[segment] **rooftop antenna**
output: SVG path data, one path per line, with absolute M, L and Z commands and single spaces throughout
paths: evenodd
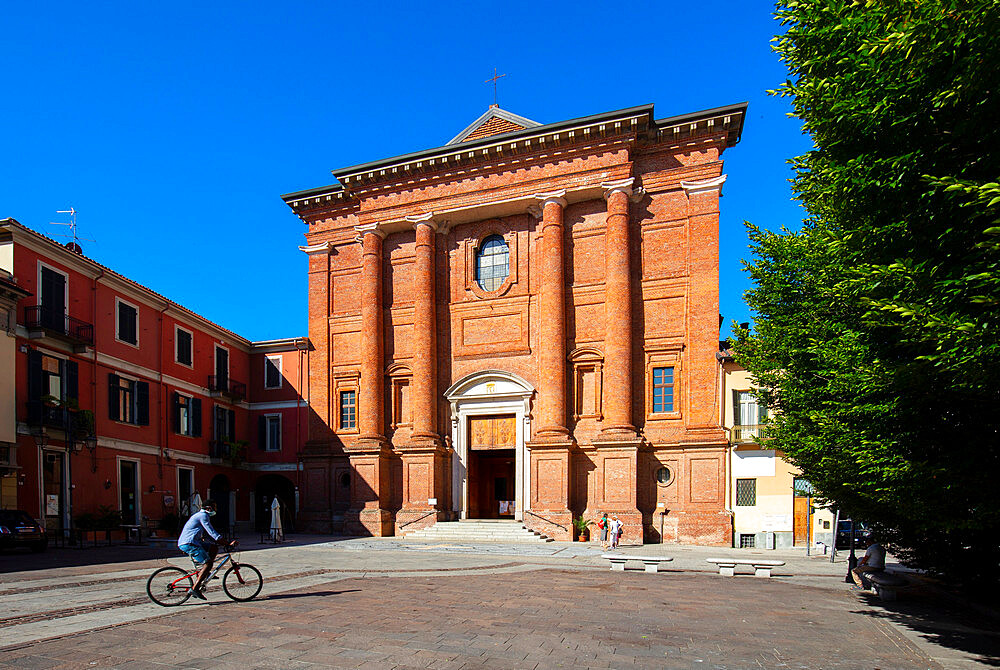
M 48 222 L 52 225 L 68 226 L 70 230 L 70 234 L 53 233 L 54 235 L 71 239 L 77 250 L 82 254 L 82 250 L 79 244 L 80 240 L 87 241 L 92 241 L 96 242 L 96 240 L 89 238 L 79 238 L 77 234 L 77 223 L 76 219 L 77 211 L 72 207 L 68 210 L 57 210 L 57 213 L 66 213 L 70 214 L 70 222 Z
M 494 86 L 494 103 L 491 107 L 499 107 L 498 103 L 497 88 L 497 80 L 508 75 L 504 74 L 498 74 L 497 68 L 494 68 L 494 76 L 491 78 L 484 81 L 484 83 L 488 83 L 492 82 Z

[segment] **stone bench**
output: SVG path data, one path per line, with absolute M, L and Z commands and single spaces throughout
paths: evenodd
M 615 554 L 603 554 L 602 558 L 609 560 L 611 563 L 611 570 L 616 571 L 625 571 L 625 562 L 629 560 L 642 561 L 644 564 L 644 570 L 648 573 L 657 573 L 660 562 L 671 562 L 673 559 L 669 557 L 661 557 L 630 555 Z
M 737 565 L 744 565 L 753 567 L 754 571 L 754 576 L 770 578 L 772 568 L 784 565 L 784 561 L 760 559 L 720 558 L 710 558 L 706 561 L 718 565 L 720 575 L 729 576 L 735 576 L 735 569 Z
M 904 589 L 908 588 L 912 585 L 909 580 L 897 573 L 891 572 L 871 572 L 867 573 L 863 573 L 863 579 L 870 581 L 874 590 L 881 600 L 886 601 L 895 601 L 897 598 L 897 592 Z

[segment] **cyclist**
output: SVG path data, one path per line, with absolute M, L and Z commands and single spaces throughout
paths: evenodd
M 193 597 L 203 600 L 207 600 L 202 591 L 204 582 L 210 572 L 220 544 L 222 540 L 221 536 L 212 526 L 209 518 L 216 514 L 216 502 L 207 499 L 202 505 L 201 510 L 190 517 L 185 524 L 178 539 L 178 547 L 190 556 L 196 565 L 202 565 L 192 592 Z M 205 542 L 207 537 L 213 541 L 207 546 Z M 235 545 L 235 541 L 229 545 Z

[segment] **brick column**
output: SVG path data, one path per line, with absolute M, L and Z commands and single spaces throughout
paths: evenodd
M 629 207 L 633 178 L 603 184 L 607 204 L 605 262 L 605 358 L 604 373 L 603 434 L 635 435 L 635 428 L 632 422 L 633 390 L 632 361 L 632 315 L 630 249 L 629 227 L 630 223 Z
M 360 393 L 358 410 L 358 424 L 361 441 L 385 442 L 384 431 L 383 310 L 382 261 L 382 244 L 385 233 L 374 227 L 367 227 L 360 231 L 362 236 L 362 275 L 361 280 Z
M 566 353 L 565 274 L 563 213 L 567 203 L 563 197 L 565 190 L 537 195 L 537 199 L 542 201 L 542 220 L 541 281 L 539 319 L 539 401 L 540 407 L 538 436 L 543 439 L 563 439 L 570 433 L 566 427 Z
M 447 515 L 446 482 L 448 474 L 445 450 L 438 431 L 439 399 L 437 390 L 436 285 L 436 225 L 429 214 L 407 218 L 415 227 L 415 258 L 413 284 L 414 307 L 412 372 L 413 428 L 409 442 L 395 447 L 402 460 L 402 508 L 396 515 L 396 534 L 407 533 L 433 524 Z
M 537 343 L 539 354 L 538 429 L 528 445 L 531 474 L 530 507 L 523 516 L 527 526 L 556 539 L 567 540 L 572 538 L 570 499 L 574 441 L 567 428 L 566 379 L 566 326 L 565 273 L 563 212 L 566 204 L 564 190 L 535 196 L 542 204 L 541 281 L 538 316 L 539 332 Z
M 352 444 L 345 444 L 352 470 L 351 505 L 345 516 L 345 533 L 380 536 L 391 535 L 393 531 L 392 512 L 384 507 L 390 499 L 391 476 L 390 451 L 384 434 L 383 307 L 382 264 L 382 244 L 385 233 L 372 225 L 357 228 L 362 240 L 360 367 L 360 384 L 357 414 L 359 433 L 357 441 Z
M 583 513 L 586 518 L 599 518 L 603 512 L 617 515 L 623 524 L 622 541 L 641 544 L 644 535 L 642 515 L 637 506 L 642 439 L 638 436 L 632 420 L 635 380 L 633 374 L 633 342 L 630 229 L 630 201 L 633 179 L 629 179 L 603 183 L 607 205 L 605 244 L 605 356 L 603 388 L 603 427 L 601 433 L 594 439 L 588 454 L 596 469 L 595 490 L 588 497 L 588 509 Z
M 413 378 L 413 439 L 441 441 L 437 429 L 438 409 L 436 350 L 436 283 L 435 260 L 436 253 L 435 232 L 437 227 L 427 214 L 414 223 L 416 233 L 414 283 L 413 360 L 412 366 Z

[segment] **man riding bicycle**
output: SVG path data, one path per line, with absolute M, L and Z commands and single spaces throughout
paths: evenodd
M 192 590 L 192 596 L 202 600 L 207 600 L 202 591 L 204 582 L 210 572 L 220 544 L 222 539 L 220 534 L 215 531 L 210 522 L 210 518 L 216 514 L 216 502 L 207 499 L 202 505 L 201 510 L 190 517 L 185 524 L 178 539 L 178 547 L 190 556 L 196 565 L 202 565 L 196 582 Z M 207 547 L 205 542 L 207 537 L 213 541 Z M 227 545 L 233 546 L 235 541 Z

